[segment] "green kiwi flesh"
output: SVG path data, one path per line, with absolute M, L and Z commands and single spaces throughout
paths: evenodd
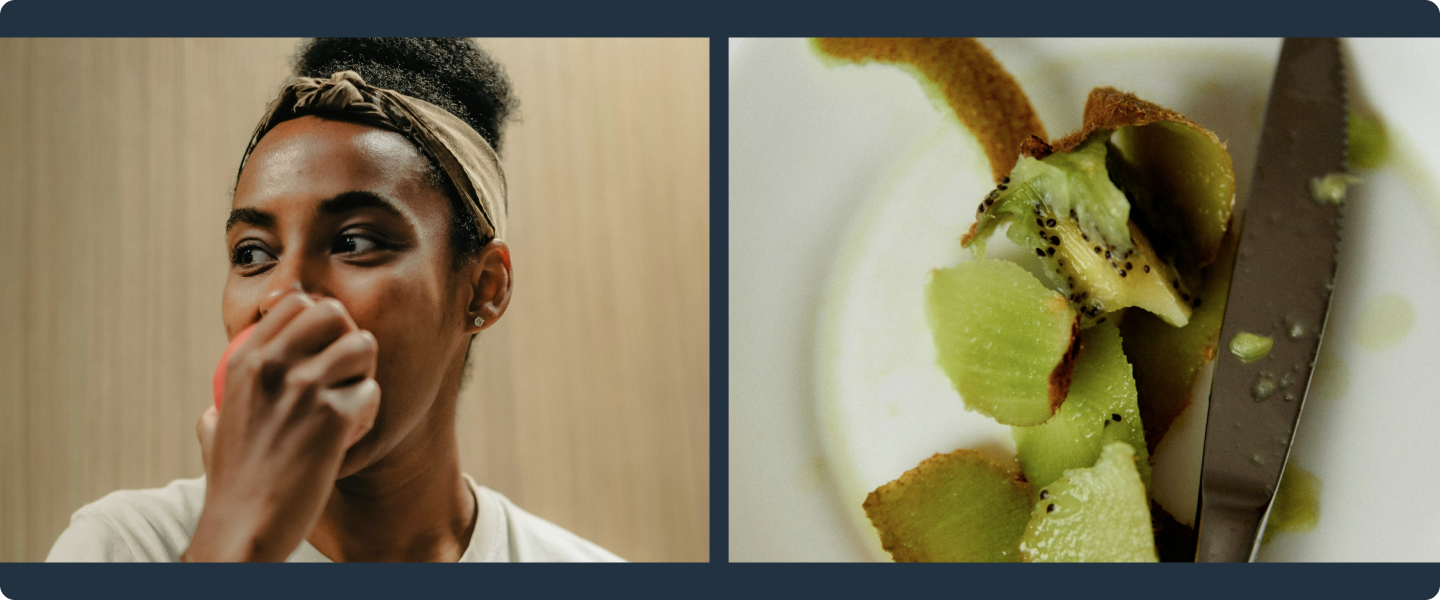
M 1068 396 L 1055 415 L 1042 425 L 1011 428 L 1017 449 L 1017 458 L 1028 482 L 1038 487 L 1046 486 L 1060 478 L 1066 470 L 1093 466 L 1099 458 L 1103 447 L 1110 442 L 1121 441 L 1131 446 L 1136 456 L 1136 467 L 1145 486 L 1149 487 L 1150 467 L 1132 369 L 1125 356 L 1118 328 L 1111 322 L 1084 331 Z
M 1179 122 L 1159 121 L 1143 126 L 1119 127 L 1111 138 L 1112 146 L 1117 150 L 1115 158 L 1124 167 L 1112 169 L 1120 175 L 1119 185 L 1135 203 L 1137 221 L 1145 231 L 1152 232 L 1157 252 L 1179 266 L 1183 275 L 1213 263 L 1220 252 L 1222 240 L 1230 224 L 1235 188 L 1232 162 L 1223 144 L 1213 139 L 1211 134 Z
M 1078 318 L 1066 300 L 1015 263 L 996 260 L 972 260 L 951 268 L 934 270 L 925 290 L 927 318 L 937 352 L 937 361 L 970 411 L 977 411 L 1005 425 L 1037 425 L 1050 419 L 1069 391 L 1078 334 Z
M 1021 557 L 1024 562 L 1158 562 L 1146 490 L 1136 467 L 1137 460 L 1132 445 L 1117 441 L 1107 444 L 1093 467 L 1069 470 L 1060 479 L 1041 489 L 1020 544 Z
M 1107 313 L 1132 306 L 1152 312 L 1178 328 L 1188 322 L 1192 306 L 1181 298 L 1185 288 L 1171 265 L 1157 255 L 1143 232 L 1131 221 L 1129 200 L 1111 179 L 1107 161 L 1109 132 L 1104 132 L 1077 146 L 1072 152 L 1057 152 L 1040 159 L 1023 156 L 1009 175 L 979 206 L 976 227 L 961 243 L 971 246 L 977 256 L 984 256 L 984 242 L 1001 223 L 1010 223 L 1006 236 L 1017 244 L 1035 251 L 1052 283 L 1082 315 L 1081 327 L 1088 327 L 1102 321 Z
M 1032 487 L 1020 479 L 1018 473 L 973 450 L 958 450 L 949 454 L 936 454 L 901 476 L 870 493 L 863 504 L 867 516 L 879 533 L 883 548 L 898 562 L 1017 562 L 1019 558 L 1019 541 L 1029 521 L 1033 502 Z
M 1152 453 L 1173 423 L 1191 402 L 1197 381 L 1206 364 L 1217 356 L 1220 330 L 1223 320 L 1239 235 L 1232 231 L 1223 238 L 1220 254 L 1212 264 L 1204 268 L 1197 304 L 1186 327 L 1175 328 L 1154 315 L 1139 311 L 1131 311 L 1126 314 L 1120 325 L 1125 354 L 1130 359 L 1139 395 L 1141 415 L 1149 448 Z

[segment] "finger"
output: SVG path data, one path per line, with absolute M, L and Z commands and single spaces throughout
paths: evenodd
M 381 391 L 377 381 L 372 378 L 367 378 L 356 384 L 342 388 L 332 388 L 321 393 L 321 400 L 327 403 L 335 413 L 341 416 L 344 422 L 344 430 L 345 434 L 342 438 L 343 447 L 347 449 L 365 436 L 373 427 L 380 403 Z
M 358 328 L 342 304 L 333 298 L 324 298 L 305 308 L 266 344 L 266 353 L 272 355 L 277 362 L 290 365 L 303 358 L 317 354 L 345 334 Z
M 196 427 L 197 437 L 201 446 L 202 454 L 202 461 L 207 475 L 211 473 L 211 458 L 213 453 L 215 434 L 219 418 L 219 410 L 212 404 L 198 421 Z
M 288 294 L 273 306 L 257 324 L 246 345 L 263 345 L 269 342 L 285 328 L 287 324 L 304 311 L 316 304 L 316 300 L 308 295 L 296 290 Z
M 315 369 L 314 381 L 322 388 L 334 388 L 347 387 L 367 378 L 375 377 L 378 354 L 378 344 L 371 332 L 363 330 L 357 330 L 346 334 L 304 364 L 301 369 Z

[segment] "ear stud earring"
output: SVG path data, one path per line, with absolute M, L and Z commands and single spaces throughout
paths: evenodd
M 480 317 L 476 317 L 474 321 L 475 326 L 480 327 L 484 325 L 484 320 Z

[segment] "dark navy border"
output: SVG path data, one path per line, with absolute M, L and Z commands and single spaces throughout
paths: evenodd
M 356 0 L 320 4 L 267 0 L 229 2 L 88 0 L 12 0 L 0 8 L 0 36 L 70 37 L 395 35 L 536 36 L 698 36 L 711 38 L 711 125 L 710 356 L 711 416 L 710 561 L 708 565 L 572 565 L 90 565 L 0 564 L 0 592 L 11 599 L 59 598 L 448 597 L 457 595 L 694 597 L 865 596 L 920 594 L 967 598 L 1039 595 L 1069 598 L 1150 596 L 1162 598 L 1433 598 L 1440 589 L 1440 564 L 1267 565 L 764 565 L 716 564 L 728 561 L 728 112 L 728 36 L 758 35 L 1253 36 L 1440 36 L 1440 8 L 1428 0 L 1269 2 L 1250 0 L 1203 0 L 1186 5 L 1149 1 L 1096 2 L 992 0 L 986 3 L 893 1 L 881 3 L 833 2 L 802 7 L 747 0 L 712 4 L 570 2 L 444 3 L 431 0 Z
M 1440 589 L 1440 565 L 1223 564 L 1191 565 L 1169 563 L 1158 565 L 746 565 L 500 565 L 354 564 L 318 565 L 132 565 L 0 564 L 0 591 L 13 600 L 53 598 L 203 598 L 209 600 L 265 598 L 385 598 L 389 599 L 483 597 L 562 598 L 614 597 L 627 598 L 881 598 L 914 596 L 967 599 L 1008 598 L 1158 598 L 1166 600 L 1312 599 L 1323 598 L 1422 600 L 1434 597 Z
M 729 532 L 728 439 L 729 340 L 728 273 L 728 130 L 728 38 L 713 37 L 710 41 L 710 340 L 710 530 L 710 562 L 728 562 Z
M 820 35 L 1133 36 L 1440 36 L 1440 6 L 1430 0 L 1201 0 L 1183 3 L 1164 0 L 1048 0 L 928 1 L 906 0 L 786 3 L 750 0 L 698 3 L 651 0 L 629 3 L 522 0 L 491 2 L 428 0 L 355 0 L 320 2 L 293 0 L 232 0 L 214 3 L 189 0 L 10 0 L 0 13 L 0 36 L 70 37 L 387 35 L 392 36 L 657 36 L 702 37 Z

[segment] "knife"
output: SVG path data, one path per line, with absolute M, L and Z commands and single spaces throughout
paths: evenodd
M 1342 57 L 1337 39 L 1287 39 L 1283 43 L 1269 98 L 1222 329 L 1211 392 L 1202 463 L 1197 526 L 1197 562 L 1253 562 L 1287 460 L 1325 328 L 1339 249 L 1343 203 L 1318 202 L 1311 181 L 1346 172 L 1347 107 Z M 1268 356 L 1247 365 L 1228 350 L 1231 339 L 1243 332 L 1270 337 L 1275 342 Z

